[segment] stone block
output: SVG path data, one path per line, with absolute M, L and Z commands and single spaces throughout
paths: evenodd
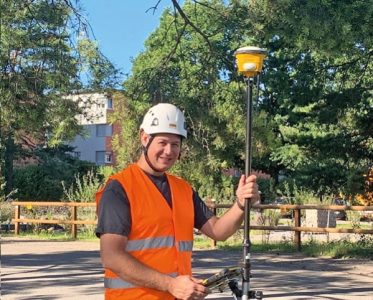
M 336 220 L 335 216 L 334 211 L 326 210 L 306 210 L 305 226 L 308 227 L 330 228 L 335 228 L 336 226 Z

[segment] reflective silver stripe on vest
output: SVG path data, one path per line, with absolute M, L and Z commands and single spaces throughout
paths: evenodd
M 124 289 L 137 287 L 139 287 L 129 282 L 123 280 L 119 278 L 104 278 L 104 286 L 105 288 L 116 289 Z M 175 272 L 173 273 L 166 274 L 172 277 L 174 277 L 178 276 L 178 273 Z
M 193 241 L 179 241 L 178 244 L 178 248 L 180 252 L 184 251 L 188 251 L 191 252 L 193 247 Z
M 169 248 L 174 246 L 174 237 L 172 236 L 164 236 L 166 237 L 161 237 L 151 238 L 136 240 L 129 240 L 126 247 L 126 251 L 137 251 L 146 249 L 159 248 Z

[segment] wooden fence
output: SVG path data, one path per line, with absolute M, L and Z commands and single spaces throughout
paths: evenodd
M 78 207 L 95 207 L 95 203 L 65 202 L 12 202 L 12 204 L 15 208 L 14 219 L 11 220 L 15 225 L 15 234 L 19 234 L 20 228 L 20 223 L 56 224 L 72 224 L 71 233 L 73 238 L 77 238 L 77 225 L 95 225 L 97 220 L 79 220 L 77 210 Z M 318 210 L 341 211 L 351 210 L 352 211 L 373 211 L 373 206 L 350 206 L 328 205 L 288 205 L 258 204 L 252 206 L 252 209 L 257 210 L 273 209 L 292 210 L 293 212 L 293 226 L 267 226 L 251 225 L 250 230 L 281 231 L 294 231 L 294 242 L 299 252 L 301 248 L 301 232 L 326 233 L 348 233 L 369 234 L 373 234 L 373 229 L 345 228 L 330 228 L 308 227 L 301 227 L 301 210 Z M 66 207 L 70 208 L 71 214 L 70 220 L 53 220 L 40 218 L 38 219 L 29 219 L 21 218 L 20 213 L 22 206 L 45 207 Z M 212 202 L 207 202 L 208 207 L 213 210 L 214 214 L 216 215 L 218 209 L 226 209 L 231 207 L 231 204 L 216 204 Z M 216 246 L 215 240 L 212 245 Z
M 301 232 L 324 233 L 346 233 L 369 234 L 373 234 L 373 226 L 372 229 L 348 228 L 331 228 L 309 227 L 301 227 L 301 210 L 345 211 L 349 210 L 354 211 L 373 211 L 373 206 L 351 206 L 329 205 L 290 205 L 262 204 L 257 204 L 252 206 L 252 209 L 261 211 L 266 209 L 287 210 L 293 210 L 293 226 L 281 226 L 283 225 L 272 226 L 250 225 L 251 230 L 280 231 L 294 231 L 294 244 L 299 252 L 301 249 Z M 226 209 L 231 207 L 231 205 L 223 204 L 215 204 L 211 202 L 206 203 L 213 211 L 216 216 L 218 209 Z M 213 245 L 216 246 L 216 241 L 213 241 Z
M 67 224 L 71 225 L 71 234 L 74 239 L 77 237 L 77 225 L 96 225 L 96 220 L 79 220 L 77 210 L 78 207 L 90 207 L 95 208 L 96 204 L 92 202 L 88 203 L 82 202 L 28 202 L 15 202 L 11 202 L 15 209 L 14 214 L 14 219 L 11 220 L 15 225 L 14 231 L 17 236 L 20 230 L 20 223 L 24 223 L 49 224 Z M 70 208 L 71 215 L 70 220 L 44 219 L 44 218 L 35 219 L 21 218 L 20 212 L 22 206 L 27 207 L 66 207 Z

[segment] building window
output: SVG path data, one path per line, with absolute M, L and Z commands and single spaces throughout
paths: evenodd
M 107 108 L 109 109 L 113 109 L 113 100 L 110 98 L 108 98 L 107 101 Z
M 105 156 L 106 152 L 104 151 L 96 151 L 96 158 L 95 160 L 96 164 L 100 165 L 104 165 L 105 163 Z
M 105 163 L 112 163 L 112 153 L 110 152 L 106 152 L 105 155 Z
M 101 165 L 107 164 L 111 164 L 112 162 L 112 152 L 102 151 L 96 151 L 96 164 Z
M 106 125 L 104 124 L 100 124 L 96 125 L 96 136 L 99 137 L 104 137 L 106 133 Z
M 112 130 L 112 125 L 104 124 L 97 124 L 96 127 L 96 135 L 97 137 L 101 137 L 112 136 L 113 128 Z
M 78 158 L 76 159 L 80 159 L 81 155 L 81 152 L 79 151 L 74 151 L 73 153 L 73 157 Z
M 106 128 L 106 136 L 112 136 L 113 132 L 113 125 L 107 125 Z

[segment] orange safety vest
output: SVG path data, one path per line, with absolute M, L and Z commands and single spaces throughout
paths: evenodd
M 109 180 L 115 179 L 120 182 L 124 189 L 130 203 L 132 221 L 132 225 L 127 244 L 126 251 L 144 264 L 162 273 L 175 277 L 179 275 L 191 275 L 191 261 L 193 242 L 194 214 L 193 194 L 191 186 L 185 181 L 180 178 L 166 174 L 170 187 L 172 202 L 172 210 L 168 205 L 163 196 L 154 184 L 148 177 L 135 163 L 121 172 L 111 176 Z M 105 300 L 113 300 L 145 299 L 147 300 L 160 299 L 164 300 L 175 299 L 171 294 L 153 289 L 136 286 L 129 282 L 123 280 L 110 270 L 105 269 Z M 97 208 L 101 197 L 103 188 L 96 195 Z

